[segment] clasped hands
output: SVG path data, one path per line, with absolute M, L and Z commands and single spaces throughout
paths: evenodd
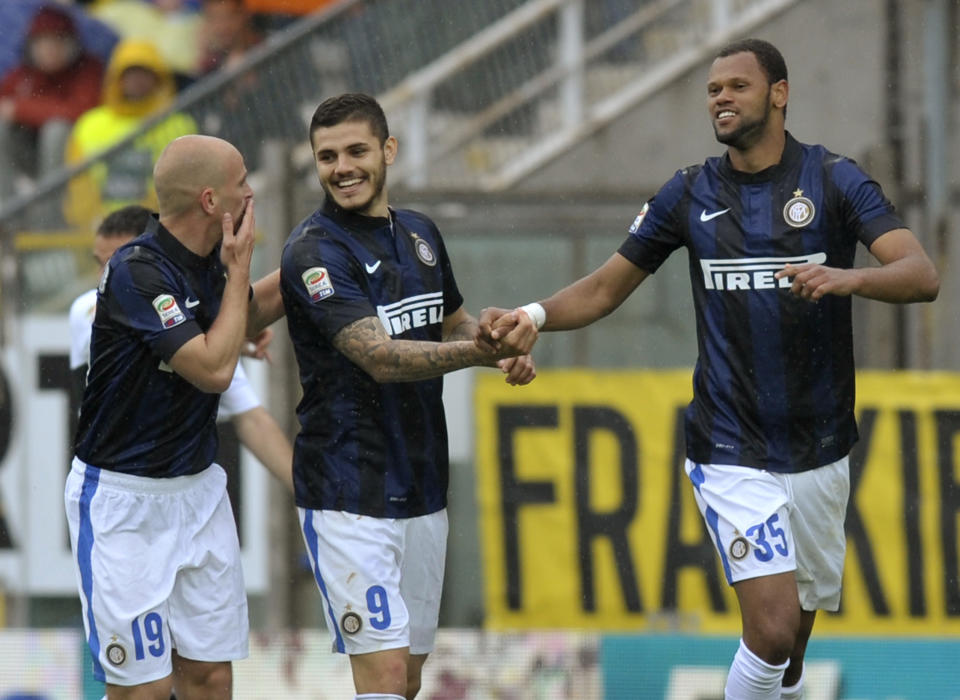
M 474 336 L 474 343 L 482 350 L 501 357 L 495 364 L 506 374 L 506 382 L 512 385 L 524 385 L 532 381 L 536 375 L 535 363 L 529 354 L 540 334 L 533 322 L 525 312 L 519 309 L 505 309 L 494 307 L 489 307 L 482 310 Z

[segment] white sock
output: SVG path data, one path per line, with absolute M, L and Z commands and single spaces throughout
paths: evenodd
M 790 661 L 775 666 L 765 662 L 748 649 L 741 638 L 740 644 L 729 671 L 725 688 L 725 700 L 779 700 L 781 696 L 782 676 Z
M 393 694 L 369 693 L 359 694 L 355 696 L 355 700 L 406 700 L 403 696 Z
M 781 700 L 801 700 L 803 696 L 803 690 L 805 677 L 803 669 L 800 677 L 793 686 L 782 686 L 780 696 Z

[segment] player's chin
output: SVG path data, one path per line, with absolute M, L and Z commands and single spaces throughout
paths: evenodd
M 366 212 L 370 204 L 371 199 L 361 199 L 354 197 L 336 197 L 336 201 L 339 207 L 345 211 L 362 214 Z

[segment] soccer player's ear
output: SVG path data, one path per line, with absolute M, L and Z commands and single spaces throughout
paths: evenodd
M 786 80 L 779 80 L 771 86 L 771 99 L 774 107 L 780 109 L 784 109 L 787 104 L 789 91 L 789 87 Z
M 201 207 L 206 214 L 212 214 L 216 207 L 216 195 L 213 189 L 214 188 L 206 187 L 201 190 L 198 198 Z
M 386 164 L 390 165 L 395 161 L 398 150 L 398 143 L 396 137 L 391 136 L 386 139 L 384 146 L 384 155 Z

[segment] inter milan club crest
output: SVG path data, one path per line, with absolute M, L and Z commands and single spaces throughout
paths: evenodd
M 347 634 L 353 635 L 360 631 L 362 624 L 362 619 L 357 613 L 350 611 L 344 614 L 341 619 L 341 629 Z
M 802 228 L 810 224 L 815 215 L 815 206 L 811 199 L 804 197 L 802 189 L 798 189 L 793 192 L 793 197 L 785 203 L 783 214 L 786 223 L 792 227 L 797 228 Z
M 126 652 L 123 646 L 116 642 L 113 642 L 106 647 L 105 654 L 107 659 L 112 665 L 117 666 L 123 665 L 126 659 Z
M 416 233 L 411 233 L 415 251 L 419 259 L 425 264 L 432 267 L 436 265 L 437 259 L 435 253 L 427 242 Z
M 749 553 L 749 544 L 745 538 L 741 536 L 736 538 L 731 542 L 729 550 L 730 556 L 735 560 L 741 560 Z

